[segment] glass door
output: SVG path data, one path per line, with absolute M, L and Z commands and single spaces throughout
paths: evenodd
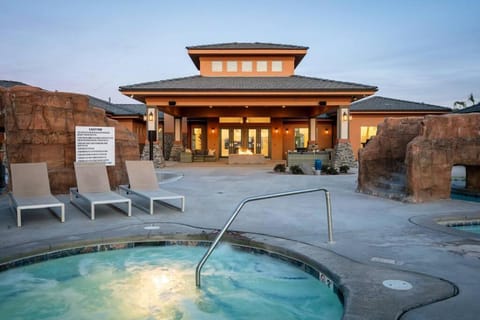
M 229 154 L 236 154 L 242 146 L 242 132 L 241 128 L 222 128 L 220 131 L 220 138 L 221 150 L 220 157 L 228 157 Z
M 254 154 L 261 154 L 266 157 L 270 157 L 270 129 L 266 128 L 248 128 L 248 149 Z

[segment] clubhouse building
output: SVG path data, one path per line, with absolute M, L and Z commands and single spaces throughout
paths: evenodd
M 206 152 L 218 159 L 241 153 L 259 155 L 274 160 L 286 160 L 289 153 L 294 152 L 336 150 L 339 146 L 348 153 L 353 153 L 350 143 L 349 125 L 351 120 L 350 107 L 352 102 L 372 95 L 378 90 L 375 86 L 295 75 L 295 70 L 307 53 L 309 47 L 266 43 L 225 43 L 220 44 L 193 46 L 187 47 L 188 54 L 200 74 L 194 76 L 121 86 L 119 92 L 146 105 L 148 110 L 158 110 L 163 119 L 155 129 L 160 135 L 166 156 L 175 159 L 181 150 L 188 149 Z

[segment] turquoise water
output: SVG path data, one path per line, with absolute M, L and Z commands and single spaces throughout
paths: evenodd
M 465 226 L 454 226 L 453 228 L 464 231 L 469 232 L 480 234 L 480 225 L 467 225 Z
M 323 283 L 291 264 L 262 254 L 251 254 L 224 246 L 217 249 L 202 270 L 202 289 L 195 288 L 195 267 L 207 248 L 188 246 L 166 246 L 162 247 L 144 247 L 71 256 L 13 269 L 0 273 L 0 314 L 2 319 L 116 319 L 297 319 L 342 319 L 343 307 L 337 295 Z

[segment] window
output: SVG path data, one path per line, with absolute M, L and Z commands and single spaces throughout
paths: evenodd
M 220 123 L 243 123 L 243 117 L 220 117 L 219 120 Z
M 197 127 L 192 129 L 191 144 L 191 149 L 194 150 L 202 150 L 203 148 L 203 131 L 201 127 Z
M 361 126 L 361 141 L 362 146 L 366 146 L 365 145 L 368 141 L 370 139 L 374 136 L 375 136 L 377 131 L 377 127 L 375 126 Z
M 253 66 L 252 61 L 242 61 L 242 72 L 252 72 L 253 70 Z
M 212 61 L 212 72 L 221 72 L 223 71 L 222 62 L 223 61 Z
M 256 66 L 257 72 L 267 72 L 267 61 L 257 61 Z
M 237 72 L 237 61 L 227 61 L 227 72 Z
M 282 72 L 283 70 L 283 66 L 282 61 L 272 61 L 272 72 Z
M 271 122 L 270 117 L 247 117 L 246 120 L 247 123 L 269 123 Z
M 309 129 L 307 128 L 296 128 L 294 129 L 295 137 L 294 135 L 295 143 L 295 147 L 296 149 L 301 148 L 306 148 L 308 144 L 308 133 Z

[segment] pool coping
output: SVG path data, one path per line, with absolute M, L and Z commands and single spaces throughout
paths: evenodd
M 323 246 L 317 246 L 295 240 L 262 234 L 246 233 L 232 231 L 225 234 L 225 240 L 235 245 L 241 245 L 256 248 L 284 256 L 304 263 L 323 273 L 336 284 L 342 294 L 344 302 L 344 315 L 342 319 L 365 319 L 366 314 L 370 320 L 383 319 L 396 319 L 409 310 L 455 296 L 458 292 L 457 286 L 447 281 L 423 274 L 364 264 L 338 254 L 328 249 L 328 243 Z M 26 257 L 74 248 L 86 247 L 94 245 L 116 244 L 130 242 L 181 241 L 213 241 L 217 230 L 190 228 L 180 224 L 168 223 L 170 232 L 164 233 L 165 224 L 156 223 L 163 228 L 155 229 L 144 229 L 148 224 L 141 224 L 126 226 L 110 230 L 101 234 L 89 233 L 73 237 L 61 237 L 46 239 L 40 242 L 30 243 L 21 250 L 17 247 L 9 254 L 4 255 L 0 261 L 1 265 Z M 402 280 L 411 283 L 413 288 L 407 291 L 393 290 L 384 286 L 382 282 L 389 279 Z

